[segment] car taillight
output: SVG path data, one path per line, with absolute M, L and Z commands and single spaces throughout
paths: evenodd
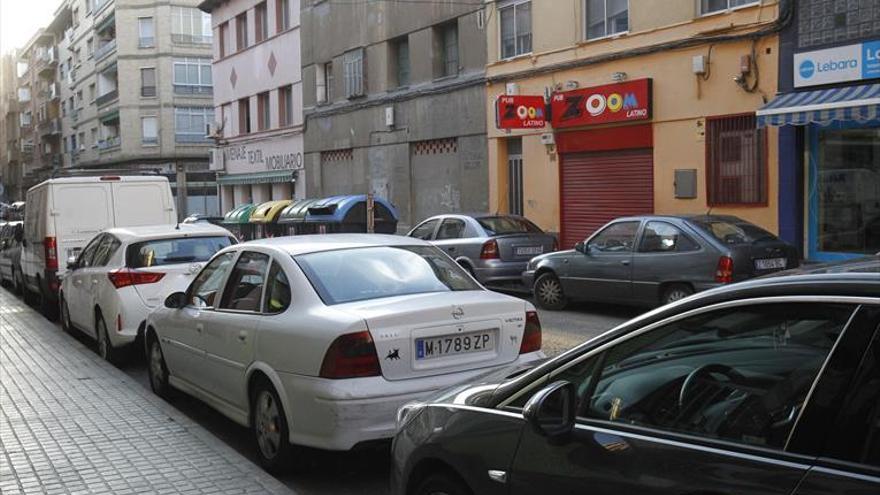
M 149 284 L 158 282 L 164 277 L 165 273 L 145 272 L 132 270 L 124 268 L 109 272 L 108 277 L 115 288 L 119 289 L 127 286 Z
M 121 314 L 117 314 L 116 324 L 116 328 L 117 332 L 121 332 L 123 327 L 123 323 L 122 321 Z
M 726 256 L 722 256 L 718 261 L 715 277 L 716 282 L 725 284 L 733 282 L 733 258 Z
M 57 245 L 55 237 L 45 237 L 43 243 L 45 252 L 46 270 L 57 270 L 58 268 Z
M 540 350 L 542 346 L 542 331 L 537 312 L 533 311 L 528 311 L 526 314 L 526 318 L 524 331 L 520 349 L 520 354 L 523 354 Z
M 483 244 L 481 251 L 480 258 L 483 259 L 499 259 L 499 250 L 498 246 L 497 241 L 493 239 Z
M 377 376 L 381 375 L 380 365 L 376 349 L 370 333 L 366 331 L 346 334 L 335 339 L 326 352 L 319 372 L 322 378 L 339 379 Z

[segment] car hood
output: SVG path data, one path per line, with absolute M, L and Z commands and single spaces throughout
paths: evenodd
M 439 391 L 429 396 L 422 402 L 430 404 L 449 404 L 479 406 L 484 405 L 485 401 L 489 399 L 497 388 L 505 382 L 514 378 L 531 369 L 540 365 L 549 360 L 549 357 L 525 363 L 515 363 L 505 367 L 492 370 L 477 376 L 465 383 L 458 384 Z
M 574 250 L 565 250 L 539 255 L 531 259 L 530 266 L 534 266 L 541 262 L 550 260 L 561 259 L 568 257 L 572 255 L 577 251 Z

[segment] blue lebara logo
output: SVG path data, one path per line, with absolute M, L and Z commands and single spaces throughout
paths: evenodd
M 815 73 L 816 68 L 815 63 L 811 60 L 804 60 L 800 65 L 799 70 L 801 77 L 805 79 L 810 79 Z

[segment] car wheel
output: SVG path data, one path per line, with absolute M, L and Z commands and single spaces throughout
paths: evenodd
M 276 391 L 267 380 L 260 380 L 256 385 L 252 398 L 251 410 L 253 415 L 252 427 L 260 463 L 267 471 L 276 472 L 287 466 L 291 453 L 292 447 L 289 442 L 289 432 L 284 410 Z
M 105 322 L 100 312 L 96 312 L 96 323 L 95 323 L 97 343 L 97 350 L 99 355 L 105 360 L 111 363 L 115 364 L 117 351 L 113 347 L 109 337 Z
M 59 295 L 59 309 L 61 326 L 63 330 L 67 333 L 73 333 L 73 327 L 70 319 L 68 303 L 61 292 Z
M 158 396 L 166 400 L 170 400 L 172 391 L 168 380 L 169 374 L 162 350 L 158 339 L 154 334 L 150 334 L 148 350 L 148 372 L 151 389 Z
M 58 307 L 52 304 L 50 296 L 44 289 L 40 288 L 38 295 L 38 303 L 40 311 L 45 317 L 51 321 L 55 321 L 58 317 L 58 312 L 57 314 Z
M 471 495 L 472 491 L 457 478 L 453 476 L 441 473 L 437 473 L 429 476 L 420 483 L 412 495 Z
M 557 277 L 551 273 L 545 273 L 536 280 L 533 291 L 535 300 L 540 307 L 550 310 L 563 310 L 567 303 L 561 283 Z
M 20 295 L 24 295 L 24 288 L 23 284 L 22 277 L 20 270 L 15 270 L 13 267 L 13 287 L 16 294 Z
M 670 304 L 690 296 L 694 293 L 693 289 L 687 285 L 681 284 L 674 284 L 665 288 L 661 297 L 661 304 Z

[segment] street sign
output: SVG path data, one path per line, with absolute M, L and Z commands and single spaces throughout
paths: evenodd
M 498 129 L 521 129 L 542 128 L 546 126 L 546 104 L 543 96 L 533 96 L 503 95 L 498 97 L 496 104 L 496 124 Z
M 652 119 L 652 79 L 642 79 L 564 92 L 554 93 L 551 98 L 551 123 L 554 128 L 562 128 L 610 123 L 648 120 Z

